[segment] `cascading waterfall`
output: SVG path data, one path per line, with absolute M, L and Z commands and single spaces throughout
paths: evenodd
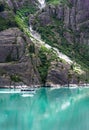
M 31 24 L 29 28 L 31 33 L 31 34 L 33 38 L 31 38 L 31 40 L 35 40 L 36 39 L 38 41 L 42 40 L 41 39 L 40 33 L 39 35 L 34 29 L 33 31 L 32 26 Z
M 39 42 L 40 45 L 44 45 L 46 48 L 48 48 L 48 49 L 52 49 L 54 53 L 56 53 L 58 57 L 64 60 L 70 64 L 72 64 L 74 62 L 70 60 L 70 58 L 62 53 L 63 53 L 59 52 L 59 50 L 57 48 L 53 47 L 45 43 L 44 41 L 43 42 L 39 33 L 38 33 L 32 29 L 32 26 L 29 27 L 31 34 L 32 37 L 31 39 L 33 42 L 36 42 L 36 43 Z M 37 41 L 37 42 L 36 41 Z
M 32 29 L 32 25 L 30 25 L 29 29 L 32 37 L 31 40 L 36 43 L 38 42 L 36 42 L 37 40 L 40 45 L 44 45 L 46 48 L 51 49 L 52 49 L 54 53 L 56 53 L 58 57 L 66 61 L 67 63 L 72 64 L 73 62 L 69 57 L 60 52 L 59 51 L 58 49 L 47 44 L 42 40 L 40 34 L 34 30 Z M 44 8 L 45 8 L 46 4 L 45 0 L 38 0 L 39 5 L 38 6 L 40 10 Z
M 45 8 L 46 4 L 45 0 L 38 0 L 39 4 L 38 6 L 40 9 Z

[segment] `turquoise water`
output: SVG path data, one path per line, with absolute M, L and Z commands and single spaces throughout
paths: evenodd
M 0 130 L 89 130 L 89 88 L 71 88 L 73 89 L 65 88 L 54 89 L 48 88 L 41 88 L 43 89 L 38 89 L 33 93 L 23 93 L 18 90 L 14 91 L 15 90 L 0 90 Z

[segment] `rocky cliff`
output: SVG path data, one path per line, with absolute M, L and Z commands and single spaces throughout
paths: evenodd
M 28 38 L 27 40 L 25 35 L 17 28 L 11 28 L 13 29 L 8 29 L 4 31 L 0 32 L 0 86 L 3 87 L 3 85 L 8 86 L 16 86 L 25 84 L 30 86 L 36 84 L 34 85 L 39 85 L 40 83 L 40 79 L 39 74 L 36 67 L 36 63 L 38 59 L 32 58 L 28 54 L 28 50 L 26 53 L 26 46 L 30 46 L 32 43 Z
M 7 86 L 12 86 L 16 87 L 25 84 L 29 86 L 51 85 L 55 85 L 76 84 L 88 82 L 89 78 L 88 79 L 89 66 L 89 62 L 88 58 L 89 54 L 88 48 L 89 49 L 88 25 L 89 25 L 88 21 L 89 11 L 88 7 L 89 3 L 88 0 L 71 0 L 56 4 L 51 3 L 50 1 L 46 1 L 46 6 L 39 10 L 39 1 L 35 0 L 29 0 L 31 1 L 25 0 L 20 1 L 14 0 L 0 0 L 0 20 L 1 18 L 0 33 L 0 87 Z M 38 35 L 35 31 L 39 32 L 41 39 L 48 45 L 52 47 L 49 48 L 42 44 L 43 42 L 36 39 Z M 71 64 L 65 59 L 61 53 L 67 54 L 71 59 Z M 55 48 L 59 50 L 62 53 L 54 52 Z M 29 26 L 32 26 L 33 31 L 29 30 Z M 37 35 L 35 38 L 34 35 Z M 33 36 L 33 32 L 35 33 Z
M 89 17 L 88 19 L 89 15 L 89 4 L 88 0 L 69 0 L 69 5 L 67 4 L 63 5 L 63 4 L 56 5 L 52 5 L 52 4 L 45 6 L 47 7 L 43 9 L 41 13 L 40 11 L 38 14 L 38 17 L 42 26 L 47 25 L 52 24 L 52 18 L 55 17 L 60 23 L 62 20 L 63 24 L 64 28 L 65 28 L 69 29 L 73 31 L 80 36 L 78 37 L 74 37 L 75 39 L 79 38 L 78 39 L 80 43 L 89 44 L 88 41 L 89 41 L 88 36 L 88 35 Z M 65 38 L 69 38 L 70 37 L 70 41 L 68 42 L 71 42 L 71 36 L 67 37 Z M 67 32 L 68 33 L 64 35 L 66 35 L 69 33 Z
M 71 57 L 71 58 L 75 57 L 75 59 L 78 61 L 76 62 L 80 61 L 88 67 L 89 65 L 89 59 L 88 61 L 89 54 L 89 50 L 88 52 L 89 46 L 89 39 L 88 34 L 89 34 L 88 30 L 89 22 L 88 24 L 89 11 L 88 7 L 89 3 L 87 0 L 83 1 L 85 0 L 80 1 L 78 0 L 69 0 L 67 4 L 63 3 L 62 3 L 55 5 L 51 4 L 51 2 L 40 12 L 38 12 L 37 16 L 32 17 L 32 18 L 30 17 L 31 24 L 33 24 L 34 29 L 35 29 L 40 33 L 41 33 L 42 38 L 46 40 L 45 41 L 53 46 L 55 46 L 64 53 Z M 53 34 L 54 33 L 53 37 L 51 37 L 49 36 Z M 66 52 L 65 49 L 64 49 L 66 46 Z M 49 40 L 50 38 L 50 42 Z M 71 53 L 70 51 L 71 49 Z M 38 22 L 39 21 L 41 22 Z M 72 56 L 73 54 L 73 57 Z

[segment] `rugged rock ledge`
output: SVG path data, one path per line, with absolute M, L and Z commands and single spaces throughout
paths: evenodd
M 76 66 L 73 70 L 73 64 L 71 65 L 67 63 L 61 59 L 56 58 L 58 57 L 52 58 L 54 57 L 53 52 L 49 52 L 51 51 L 44 48 L 39 47 L 39 43 L 35 44 L 31 40 L 31 38 L 26 36 L 18 27 L 13 27 L 18 25 L 15 22 L 15 21 L 11 24 L 14 18 L 14 16 L 12 20 L 12 15 L 15 16 L 16 11 L 20 9 L 24 6 L 30 5 L 30 6 L 34 5 L 37 10 L 38 6 L 38 1 L 36 0 L 29 0 L 31 1 L 25 0 L 20 1 L 14 0 L 6 0 L 8 1 L 1 0 L 0 11 L 0 17 L 3 22 L 3 17 L 7 22 L 8 27 L 6 26 L 5 25 L 5 29 L 1 27 L 1 31 L 2 30 L 5 30 L 0 32 L 0 87 L 2 87 L 7 86 L 5 87 L 11 86 L 16 87 L 25 84 L 29 86 L 38 86 L 45 85 L 47 86 L 77 84 L 82 84 L 86 82 L 86 74 L 81 75 L 75 70 Z M 88 0 L 70 0 L 71 5 L 70 7 L 66 5 L 55 5 L 57 6 L 51 5 L 52 4 L 46 6 L 43 10 L 38 11 L 35 15 L 30 14 L 29 16 L 30 18 L 29 23 L 33 25 L 33 27 L 37 30 L 40 25 L 44 27 L 54 23 L 51 18 L 56 18 L 58 22 L 63 22 L 61 27 L 64 29 L 68 30 L 68 31 L 62 32 L 64 30 L 59 30 L 57 31 L 62 33 L 60 34 L 67 39 L 70 45 L 76 42 L 84 45 L 88 45 L 89 43 L 88 28 L 87 30 L 89 24 L 88 20 L 89 12 L 88 14 L 89 9 L 88 8 L 89 4 Z M 58 33 L 55 33 L 56 39 L 58 39 L 58 45 L 60 46 L 62 42 L 60 36 L 59 38 Z M 50 34 L 50 41 L 52 36 Z M 7 5 L 8 9 L 5 9 Z M 80 52 L 82 55 L 82 50 Z M 9 28 L 10 25 L 12 28 Z M 72 31 L 70 32 L 69 32 L 70 29 Z M 53 31 L 55 32 L 55 28 Z M 26 15 L 28 15 L 27 12 Z M 11 13 L 11 18 L 10 16 Z
M 30 39 L 25 36 L 18 28 L 10 28 L 10 29 L 0 32 L 0 87 L 7 86 L 13 86 L 15 87 L 25 84 L 29 86 L 38 86 L 42 85 L 40 74 L 38 70 L 39 66 L 42 64 L 39 57 L 39 47 L 36 47 L 34 54 L 28 51 L 29 46 L 32 46 L 33 44 Z M 55 60 L 50 62 L 50 66 L 48 69 L 47 79 L 45 81 L 45 85 L 48 86 L 53 86 L 50 84 L 57 84 L 61 85 L 68 84 L 68 81 L 73 84 L 74 83 L 78 83 L 78 81 L 76 73 L 72 72 L 72 70 L 71 70 L 72 76 L 72 78 L 70 73 L 70 75 L 68 75 L 70 69 L 70 65 L 68 64 L 63 63 L 60 61 L 56 61 L 56 58 Z M 50 59 L 51 55 L 49 52 L 49 55 L 46 56 Z
M 72 30 L 74 34 L 67 32 L 66 31 L 64 37 L 66 37 L 66 38 L 70 43 L 75 41 L 81 43 L 81 44 L 85 44 L 89 45 L 89 34 L 88 30 L 89 24 L 89 1 L 87 0 L 68 0 L 69 2 L 69 6 L 65 4 L 66 5 L 61 5 L 61 4 L 54 6 L 56 5 L 51 5 L 51 4 L 46 6 L 44 9 L 37 14 L 36 19 L 38 18 L 40 22 L 35 25 L 38 26 L 40 24 L 42 26 L 46 26 L 50 24 L 52 24 L 53 20 L 52 22 L 52 17 L 55 17 L 59 22 L 63 22 L 65 30 L 66 29 L 70 29 Z M 32 15 L 32 19 L 30 16 L 30 21 L 35 27 L 34 20 L 35 18 Z
M 10 29 L 0 32 L 0 87 L 7 86 L 9 86 L 14 85 L 19 83 L 20 84 L 26 84 L 30 86 L 31 85 L 39 85 L 40 83 L 40 79 L 39 74 L 36 67 L 35 68 L 34 60 L 29 57 L 31 56 L 26 56 L 26 48 L 27 44 L 31 45 L 31 41 L 26 39 L 26 36 L 17 28 L 13 28 L 11 29 Z M 26 42 L 29 41 L 28 43 Z

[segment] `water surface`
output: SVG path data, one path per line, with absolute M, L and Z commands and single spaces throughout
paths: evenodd
M 47 88 L 40 88 L 42 89 L 37 89 L 35 92 L 25 93 L 20 92 L 20 90 L 0 90 L 0 130 L 89 130 L 89 88 L 71 88 L 73 89 L 67 88 L 61 88 L 57 89 Z

